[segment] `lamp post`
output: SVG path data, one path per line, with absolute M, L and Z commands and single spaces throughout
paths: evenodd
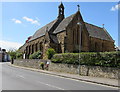
M 80 74 L 80 58 L 81 46 L 81 39 L 82 41 L 81 37 L 82 39 L 81 35 L 82 29 L 82 25 L 79 20 L 79 17 L 78 19 L 78 23 L 77 23 L 79 30 L 80 34 L 79 32 L 79 61 L 78 72 L 79 76 Z

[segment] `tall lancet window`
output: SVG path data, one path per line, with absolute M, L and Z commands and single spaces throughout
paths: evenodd
M 76 32 L 76 43 L 77 45 L 77 40 L 78 38 L 77 33 L 78 35 L 77 29 L 75 30 Z
M 77 26 L 77 45 L 79 45 L 79 38 L 80 40 L 79 33 L 79 28 Z
M 32 55 L 34 52 L 34 43 L 32 46 Z
M 74 29 L 73 31 L 73 45 L 74 43 Z

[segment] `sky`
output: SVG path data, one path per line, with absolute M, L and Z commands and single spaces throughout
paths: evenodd
M 2 11 L 2 14 L 0 14 L 0 18 L 2 21 L 0 24 L 1 25 L 3 26 L 0 29 L 0 47 L 4 48 L 8 50 L 13 48 L 16 49 L 17 49 L 24 44 L 28 37 L 33 35 L 36 31 L 37 30 L 48 23 L 56 19 L 58 15 L 58 5 L 61 3 L 59 2 L 4 2 L 0 3 L 0 11 Z M 120 5 L 116 2 L 63 2 L 65 9 L 65 17 L 67 17 L 77 12 L 77 6 L 79 3 L 80 7 L 80 11 L 85 22 L 96 25 L 100 27 L 102 27 L 102 24 L 105 24 L 105 28 L 115 41 L 115 45 L 119 46 L 118 45 L 118 11 L 120 7 Z

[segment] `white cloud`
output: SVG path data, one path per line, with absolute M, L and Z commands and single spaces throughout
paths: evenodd
M 7 41 L 0 40 L 0 46 L 2 49 L 6 49 L 7 51 L 11 49 L 15 49 L 13 50 L 18 49 L 19 49 L 20 45 L 21 46 L 23 45 L 20 43 Z
M 115 11 L 119 9 L 120 9 L 120 4 L 118 4 L 114 6 L 111 8 L 111 11 Z
M 23 19 L 31 23 L 32 24 L 40 25 L 39 21 L 37 20 L 39 19 L 35 20 L 31 18 L 29 18 L 25 16 L 24 18 L 23 16 Z
M 22 22 L 21 21 L 14 18 L 13 17 L 12 21 L 17 24 L 21 24 Z
M 36 18 L 36 20 L 40 21 L 38 17 L 34 17 Z

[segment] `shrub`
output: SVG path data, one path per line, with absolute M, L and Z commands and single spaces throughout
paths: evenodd
M 23 53 L 17 52 L 16 55 L 17 60 L 18 59 L 22 59 L 23 57 Z
M 48 60 L 49 59 L 51 59 L 55 53 L 55 50 L 53 48 L 49 48 L 47 51 Z
M 41 55 L 41 53 L 42 52 L 39 51 L 35 52 L 29 56 L 29 59 L 40 59 Z
M 87 52 L 84 52 L 80 53 L 69 53 L 55 54 L 52 59 L 51 59 L 53 63 L 58 63 L 73 64 L 77 64 L 81 63 L 79 64 L 84 65 L 99 66 L 114 67 L 119 67 L 120 69 L 120 52 L 103 52 L 97 53 Z
M 44 62 L 40 62 L 40 69 L 41 67 L 43 71 L 44 69 Z

